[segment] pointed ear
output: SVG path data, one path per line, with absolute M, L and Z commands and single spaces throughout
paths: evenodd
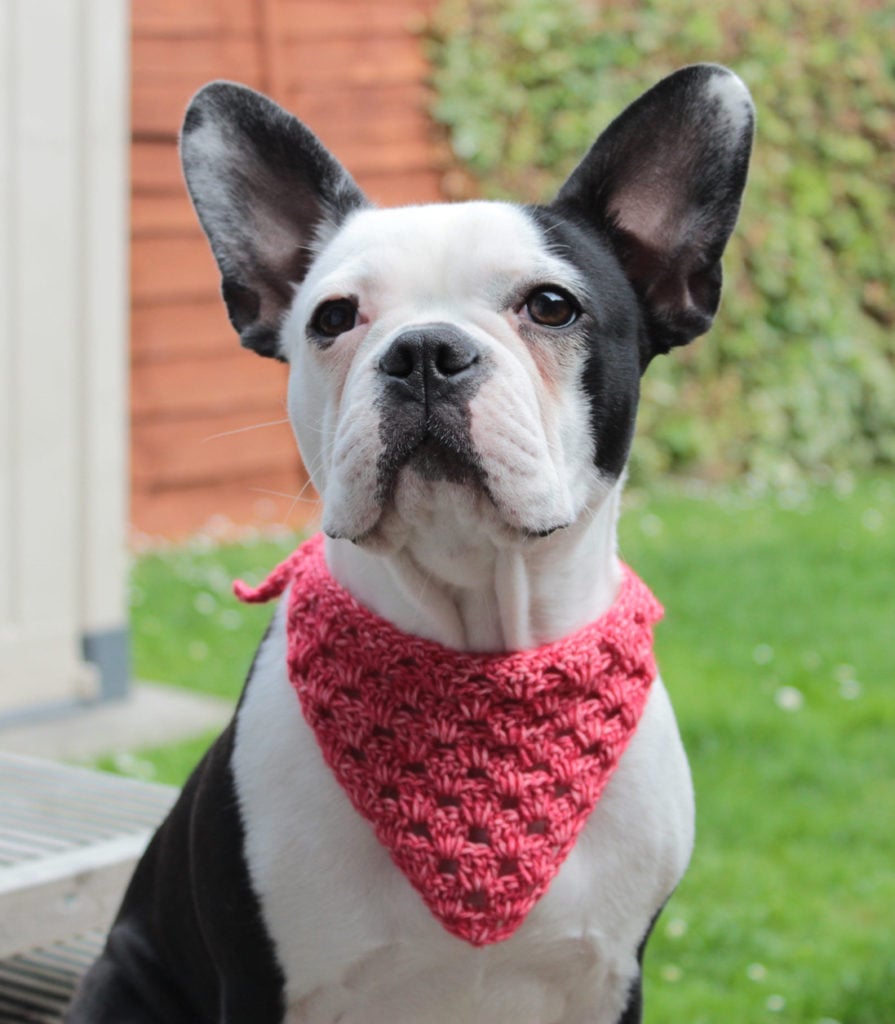
M 368 204 L 349 174 L 304 125 L 272 101 L 246 87 L 230 82 L 213 82 L 199 91 L 188 106 L 181 134 L 181 157 L 189 193 L 222 274 L 222 292 L 231 322 L 240 335 L 243 345 L 263 355 L 284 358 L 278 334 L 282 318 L 293 298 L 293 286 L 303 280 L 314 254 L 314 247 L 351 212 Z
M 650 349 L 644 353 L 643 366 L 656 354 L 686 343 L 709 328 L 721 297 L 721 255 L 735 224 L 746 178 L 754 125 L 754 110 L 747 88 L 735 74 L 717 65 L 694 65 L 670 75 L 632 104 L 605 130 L 559 192 L 554 206 L 578 219 L 582 218 L 607 236 L 646 311 Z

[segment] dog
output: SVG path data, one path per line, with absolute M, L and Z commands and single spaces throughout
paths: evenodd
M 219 266 L 225 304 L 244 347 L 289 363 L 288 408 L 299 448 L 322 503 L 324 536 L 306 556 L 323 589 L 296 612 L 284 598 L 255 656 L 234 720 L 200 763 L 139 863 L 101 956 L 87 974 L 66 1016 L 69 1024 L 631 1024 L 642 1019 L 641 960 L 652 925 L 685 870 L 692 850 L 694 811 L 689 770 L 668 696 L 641 644 L 635 657 L 640 704 L 629 714 L 615 706 L 590 726 L 575 686 L 557 698 L 543 673 L 525 675 L 545 650 L 592 662 L 578 640 L 634 586 L 616 554 L 616 523 L 643 373 L 653 358 L 706 332 L 720 301 L 722 252 L 737 220 L 751 147 L 754 113 L 748 90 L 733 72 L 709 64 L 687 67 L 660 81 L 609 124 L 548 206 L 485 201 L 374 209 L 346 171 L 305 126 L 268 99 L 236 83 L 214 82 L 197 93 L 186 112 L 180 147 L 188 189 Z M 351 744 L 338 730 L 336 700 L 361 701 L 358 687 L 331 683 L 327 657 L 351 680 L 380 656 L 419 695 L 437 674 L 418 658 L 439 662 L 439 704 L 387 707 L 392 679 L 384 672 L 369 706 L 400 728 L 378 728 Z M 407 768 L 414 808 L 422 775 L 438 775 L 429 823 L 403 825 L 368 817 L 370 801 L 394 809 L 404 798 L 385 785 L 373 793 L 377 752 L 409 740 L 411 725 L 437 736 Z M 531 750 L 557 750 L 590 727 L 598 741 L 574 755 L 606 754 L 607 773 L 558 781 Z M 335 603 L 314 655 L 291 638 L 292 620 L 331 600 Z M 482 788 L 464 819 L 463 786 L 480 786 L 511 747 L 516 751 L 497 811 Z M 476 736 L 458 742 L 450 704 L 454 664 L 480 696 L 463 712 Z M 487 865 L 498 832 L 528 798 L 546 810 L 521 833 L 501 833 L 499 869 Z M 301 593 L 301 567 L 278 572 L 253 597 Z M 469 770 L 458 782 L 444 765 L 459 756 Z M 499 731 L 502 745 L 482 754 L 481 736 Z M 304 673 L 315 673 L 311 696 L 295 697 Z M 577 785 L 572 824 L 556 824 Z M 448 817 L 468 831 L 458 837 L 439 830 Z M 510 675 L 468 674 L 470 664 Z M 518 866 L 530 846 L 537 865 Z M 612 723 L 628 716 L 623 737 Z

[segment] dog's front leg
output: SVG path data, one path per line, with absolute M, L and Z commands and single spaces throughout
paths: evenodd
M 85 977 L 64 1021 L 68 1024 L 280 1024 L 284 1013 L 281 975 L 250 884 L 243 855 L 243 833 L 230 765 L 233 727 L 223 733 L 191 777 L 174 808 L 150 844 L 133 877 L 103 953 Z

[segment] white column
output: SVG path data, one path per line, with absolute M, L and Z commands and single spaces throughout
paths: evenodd
M 120 686 L 126 630 L 125 576 L 126 478 L 128 37 L 127 0 L 4 0 L 0 5 L 0 338 L 0 715 L 97 694 L 104 669 L 106 689 Z M 99 659 L 99 666 L 87 664 L 83 656 L 85 638 L 89 657 Z

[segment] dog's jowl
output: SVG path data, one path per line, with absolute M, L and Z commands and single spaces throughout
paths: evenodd
M 647 588 L 616 556 L 615 523 L 643 374 L 652 358 L 707 331 L 720 300 L 722 252 L 737 217 L 752 138 L 753 108 L 742 81 L 722 67 L 685 67 L 647 92 L 605 130 L 549 206 L 485 202 L 377 210 L 310 131 L 271 101 L 237 84 L 211 83 L 192 100 L 182 130 L 182 157 L 188 188 L 222 273 L 224 302 L 244 345 L 290 365 L 288 408 L 301 455 L 323 502 L 322 534 L 303 545 L 257 589 L 237 588 L 243 600 L 282 598 L 256 656 L 234 720 L 196 770 L 138 867 L 103 952 L 67 1015 L 72 1024 L 627 1024 L 641 1020 L 640 961 L 651 924 L 686 869 L 693 837 L 692 785 L 672 710 L 652 657 L 652 628 L 662 610 Z

